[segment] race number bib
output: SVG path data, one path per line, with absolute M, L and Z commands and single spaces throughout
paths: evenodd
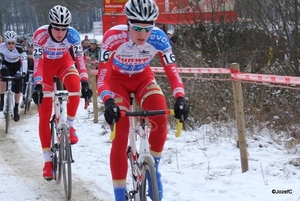
M 81 45 L 74 45 L 74 53 L 77 57 L 77 55 L 82 55 L 83 50 Z
M 101 48 L 100 55 L 100 59 L 99 57 L 100 62 L 107 62 L 109 60 L 111 53 L 111 52 L 107 50 L 102 50 Z
M 176 62 L 175 56 L 172 52 L 168 52 L 163 55 L 163 59 L 166 65 L 173 64 Z
M 42 58 L 43 56 L 43 49 L 41 48 L 35 48 L 33 52 L 33 56 L 35 59 L 38 58 Z

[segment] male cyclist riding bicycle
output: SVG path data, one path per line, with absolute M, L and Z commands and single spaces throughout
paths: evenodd
M 32 96 L 35 103 L 39 105 L 38 114 L 39 112 L 39 135 L 43 152 L 45 163 L 43 170 L 43 177 L 48 180 L 54 178 L 50 147 L 51 135 L 49 123 L 52 111 L 52 98 L 43 98 L 43 92 L 53 92 L 53 88 L 54 76 L 57 76 L 69 92 L 79 92 L 81 87 L 82 97 L 85 98 L 89 98 L 92 96 L 92 92 L 89 88 L 87 70 L 84 61 L 80 37 L 79 33 L 74 28 L 70 27 L 71 19 L 71 12 L 65 7 L 56 4 L 49 12 L 49 16 L 50 24 L 42 26 L 35 31 L 33 38 L 34 51 L 33 55 L 34 59 L 34 79 L 35 91 Z M 80 100 L 80 96 L 73 96 L 69 98 L 67 106 L 67 123 L 70 129 L 70 144 L 77 144 L 78 140 L 73 124 Z M 77 69 L 71 56 L 69 50 L 70 47 L 74 49 Z
M 0 44 L 0 54 L 2 54 L 3 59 L 1 67 L 1 76 L 13 76 L 21 78 L 22 74 L 26 74 L 27 70 L 27 56 L 25 50 L 20 46 L 16 46 L 17 40 L 17 34 L 13 31 L 6 31 L 4 35 L 5 42 Z M 15 79 L 14 82 L 13 88 L 15 95 L 14 99 L 15 103 L 14 110 L 14 121 L 19 121 L 20 117 L 18 108 L 21 95 L 22 83 L 22 79 Z M 3 111 L 4 101 L 4 93 L 6 89 L 6 81 L 0 81 L 0 111 Z
M 155 20 L 157 20 L 159 13 L 156 3 L 152 0 L 129 0 L 125 5 L 125 13 L 128 19 L 128 25 L 118 25 L 113 27 L 105 33 L 101 49 L 99 66 L 98 71 L 98 92 L 105 105 L 105 118 L 108 124 L 112 125 L 114 121 L 117 122 L 116 127 L 116 136 L 112 143 L 110 158 L 110 164 L 114 190 L 115 201 L 125 201 L 125 191 L 127 168 L 127 159 L 126 152 L 129 128 L 129 119 L 126 117 L 120 119 L 120 110 L 128 110 L 130 103 L 129 93 L 135 93 L 136 100 L 142 109 L 147 110 L 162 110 L 167 108 L 166 100 L 161 89 L 155 81 L 154 74 L 150 67 L 150 62 L 156 54 L 160 57 L 170 84 L 172 93 L 176 100 L 175 107 L 175 117 L 184 120 L 188 117 L 189 108 L 184 99 L 184 86 L 178 73 L 177 68 L 168 37 L 163 31 L 155 26 Z M 163 195 L 161 179 L 161 175 L 158 170 L 158 166 L 167 134 L 167 116 L 150 117 L 152 123 L 157 124 L 157 129 L 151 131 L 149 141 L 151 145 L 150 150 L 155 161 L 158 187 L 160 200 Z M 152 190 L 150 187 L 147 192 L 152 200 Z

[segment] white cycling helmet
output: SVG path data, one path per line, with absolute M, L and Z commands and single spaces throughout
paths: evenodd
M 17 40 L 17 36 L 16 32 L 12 31 L 6 31 L 4 35 L 5 42 L 6 41 L 16 41 Z
M 65 26 L 65 27 L 70 25 L 72 19 L 71 14 L 71 12 L 65 7 L 59 5 L 55 5 L 49 12 L 49 19 L 51 24 L 58 26 Z
M 129 0 L 125 5 L 125 14 L 126 14 L 128 19 L 130 20 L 145 21 L 153 21 L 157 20 L 159 13 L 158 7 L 157 7 L 156 3 L 152 0 Z
M 30 37 L 26 39 L 26 46 L 33 46 L 33 39 L 34 38 Z

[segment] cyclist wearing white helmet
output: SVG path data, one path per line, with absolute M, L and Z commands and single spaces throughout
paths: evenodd
M 3 58 L 2 65 L 0 65 L 1 71 L 1 76 L 9 76 L 21 77 L 22 75 L 27 73 L 27 56 L 25 51 L 21 46 L 16 46 L 17 40 L 17 36 L 16 32 L 12 31 L 6 31 L 4 35 L 5 42 L 0 44 L 0 52 Z M 22 83 L 22 79 L 18 79 L 14 81 L 13 87 L 15 94 L 14 98 L 15 102 L 14 111 L 14 121 L 19 121 L 20 117 L 19 112 L 19 108 L 18 110 L 21 95 Z M 6 89 L 6 82 L 0 81 L 0 111 L 3 111 L 4 99 L 4 93 Z
M 32 46 L 33 48 L 33 39 L 34 38 L 30 37 L 26 39 L 26 47 L 31 47 Z
M 72 27 L 70 25 L 72 18 L 71 13 L 65 6 L 55 5 L 49 12 L 49 18 L 50 24 L 42 26 L 36 30 L 33 36 L 34 54 L 33 52 L 34 66 L 34 79 L 35 91 L 32 96 L 35 103 L 39 105 L 39 135 L 45 163 L 43 170 L 43 176 L 46 180 L 50 180 L 54 178 L 50 146 L 51 136 L 49 124 L 52 108 L 52 98 L 47 98 L 43 99 L 43 92 L 53 92 L 53 77 L 57 76 L 69 92 L 82 92 L 82 97 L 87 100 L 92 96 L 92 92 L 89 88 L 88 81 L 88 75 L 83 56 L 79 32 Z M 73 124 L 76 115 L 80 100 L 80 97 L 76 96 L 70 96 L 67 106 L 67 120 L 70 130 L 70 144 L 76 144 L 78 140 Z M 73 59 L 68 49 L 73 49 L 76 65 L 75 67 Z
M 128 25 L 118 25 L 111 28 L 104 34 L 102 43 L 98 69 L 98 80 L 97 84 L 98 92 L 105 105 L 105 110 L 104 115 L 107 123 L 111 125 L 115 120 L 116 124 L 116 134 L 112 144 L 110 156 L 110 166 L 113 182 L 115 201 L 125 201 L 126 186 L 127 162 L 126 150 L 128 141 L 129 125 L 129 121 L 128 117 L 124 117 L 120 118 L 120 110 L 129 110 L 130 97 L 129 96 L 130 92 L 134 92 L 136 101 L 143 110 L 162 110 L 167 108 L 166 100 L 161 89 L 157 84 L 153 73 L 150 67 L 150 63 L 154 56 L 158 54 L 168 78 L 175 101 L 175 117 L 183 121 L 188 118 L 189 108 L 185 101 L 184 85 L 178 73 L 174 55 L 168 37 L 164 31 L 154 26 L 159 14 L 159 10 L 154 0 L 129 0 L 125 5 L 125 13 L 128 19 Z M 161 180 L 161 175 L 158 170 L 158 167 L 167 134 L 167 117 L 163 115 L 149 118 L 155 124 L 157 129 L 152 130 L 149 137 L 150 150 L 155 162 L 160 201 L 163 196 L 163 190 Z M 147 192 L 152 200 L 152 190 L 150 184 Z M 183 105 L 181 110 L 179 105 Z

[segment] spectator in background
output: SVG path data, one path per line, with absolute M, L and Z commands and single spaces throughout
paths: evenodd
M 97 42 L 97 40 L 95 39 L 91 39 L 90 42 L 90 48 L 87 49 L 88 56 L 92 58 L 96 58 L 94 59 L 98 61 L 100 50 L 102 48 L 98 47 Z
M 167 34 L 168 38 L 171 39 L 172 35 L 171 31 L 168 31 Z
M 89 40 L 88 35 L 85 35 L 84 40 L 81 41 L 81 45 L 83 46 L 84 41 Z
M 90 43 L 89 39 L 86 39 L 82 41 L 82 46 L 84 54 L 90 47 Z
M 170 41 L 174 44 L 176 44 L 178 39 L 178 37 L 176 31 L 176 29 L 170 39 Z

